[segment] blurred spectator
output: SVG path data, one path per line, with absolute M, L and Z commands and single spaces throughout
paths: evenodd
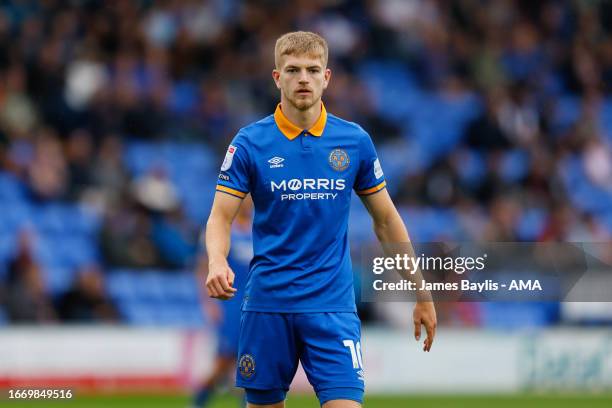
M 103 275 L 97 266 L 86 266 L 79 270 L 73 283 L 70 289 L 59 298 L 57 302 L 57 308 L 59 317 L 61 321 L 73 323 L 85 323 L 104 322 L 106 323 L 117 322 L 119 318 L 118 312 L 112 302 L 108 299 L 104 284 Z
M 70 189 L 70 198 L 76 201 L 80 199 L 85 190 L 93 183 L 93 173 L 92 169 L 94 148 L 91 134 L 87 131 L 83 129 L 77 129 L 71 133 L 68 139 L 66 149 L 66 155 L 68 170 L 70 177 L 69 185 Z
M 27 172 L 28 185 L 33 198 L 38 201 L 44 201 L 61 199 L 65 198 L 69 188 L 68 169 L 66 159 L 63 152 L 61 143 L 55 133 L 52 129 L 43 129 L 34 142 L 32 160 L 28 163 Z
M 162 261 L 165 266 L 171 268 L 185 268 L 192 264 L 197 251 L 197 229 L 188 220 L 180 208 L 163 213 L 155 217 L 152 230 L 152 239 L 160 255 Z
M 33 257 L 33 237 L 29 231 L 20 232 L 16 251 L 8 266 L 8 275 L 6 285 L 5 308 L 9 321 L 16 323 L 49 323 L 56 321 L 56 313 L 51 300 L 46 290 L 40 267 Z
M 510 88 L 510 97 L 502 100 L 499 113 L 499 118 L 500 126 L 514 143 L 514 144 L 526 146 L 535 141 L 534 139 L 539 135 L 540 123 L 540 119 L 539 114 L 532 96 L 525 83 L 519 83 Z
M 490 91 L 486 94 L 484 112 L 471 122 L 466 129 L 466 140 L 469 146 L 484 152 L 492 150 L 497 151 L 507 149 L 513 145 L 501 125 L 501 109 L 504 97 L 502 88 L 497 88 Z
M 143 268 L 161 266 L 160 256 L 151 238 L 152 222 L 145 210 L 136 206 L 122 203 L 109 208 L 104 220 L 99 239 L 104 259 L 109 266 L 117 266 Z
M 85 190 L 80 198 L 84 202 L 96 209 L 99 214 L 104 214 L 112 208 L 120 204 L 121 196 L 125 193 L 129 180 L 129 175 L 123 164 L 123 145 L 121 139 L 116 135 L 106 135 L 101 142 L 98 151 L 92 153 L 93 157 L 90 157 L 91 162 L 86 165 L 89 176 L 87 180 L 91 181 L 91 186 Z
M 180 204 L 177 194 L 176 188 L 166 173 L 162 168 L 155 168 L 149 173 L 135 180 L 132 186 L 132 192 L 136 201 L 145 208 L 153 212 L 160 212 L 171 211 L 177 208 Z
M 25 137 L 36 125 L 38 121 L 38 115 L 36 107 L 27 92 L 26 85 L 26 77 L 23 66 L 18 65 L 14 65 L 7 70 L 0 78 L 0 118 L 6 130 L 16 137 Z
M 612 150 L 600 140 L 593 139 L 588 141 L 583 152 L 583 160 L 586 174 L 593 183 L 609 191 L 612 191 Z

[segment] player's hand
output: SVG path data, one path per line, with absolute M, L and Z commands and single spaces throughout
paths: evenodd
M 206 286 L 209 296 L 215 298 L 223 300 L 227 300 L 233 297 L 237 289 L 233 288 L 232 286 L 234 282 L 234 274 L 227 262 L 214 264 L 214 263 L 210 262 L 208 274 L 206 281 Z
M 427 338 L 425 339 L 423 351 L 428 352 L 430 351 L 435 335 L 437 324 L 436 312 L 435 310 L 434 303 L 430 301 L 425 301 L 417 303 L 414 308 L 413 315 L 413 319 L 415 327 L 414 333 L 416 341 L 420 341 L 421 331 L 421 325 L 425 326 L 427 334 Z

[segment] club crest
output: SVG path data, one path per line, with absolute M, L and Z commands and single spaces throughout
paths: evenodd
M 255 360 L 250 354 L 245 354 L 240 357 L 238 364 L 238 368 L 240 373 L 243 378 L 247 379 L 253 376 L 255 372 Z
M 348 155 L 344 150 L 340 149 L 335 149 L 331 151 L 328 161 L 330 165 L 334 170 L 339 171 L 343 171 L 348 167 L 350 163 L 350 159 Z

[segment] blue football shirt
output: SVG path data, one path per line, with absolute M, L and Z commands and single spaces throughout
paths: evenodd
M 348 241 L 348 220 L 352 190 L 361 195 L 373 194 L 385 188 L 385 179 L 370 136 L 358 125 L 328 114 L 323 105 L 319 119 L 310 130 L 302 130 L 287 120 L 279 104 L 274 114 L 241 129 L 230 144 L 221 168 L 217 186 L 218 191 L 242 198 L 251 193 L 254 204 L 253 244 L 254 253 L 247 280 L 243 310 L 263 312 L 355 312 L 352 270 Z

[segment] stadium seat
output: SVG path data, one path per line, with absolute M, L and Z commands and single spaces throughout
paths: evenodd
M 72 285 L 76 276 L 76 270 L 72 268 L 61 266 L 43 265 L 42 271 L 47 290 L 54 296 L 56 296 L 68 290 Z
M 158 320 L 154 312 L 149 305 L 132 301 L 120 301 L 118 304 L 118 309 L 121 314 L 130 324 L 142 326 L 152 326 L 157 324 Z
M 164 280 L 160 278 L 159 272 L 154 270 L 149 270 L 138 273 L 132 273 L 131 275 L 136 299 L 143 302 L 160 302 L 165 300 L 165 293 Z
M 580 98 L 573 96 L 566 95 L 556 99 L 552 117 L 552 121 L 551 126 L 554 134 L 560 134 L 564 132 L 578 120 L 581 110 L 581 103 Z
M 163 284 L 165 298 L 174 302 L 184 302 L 191 303 L 199 301 L 199 290 L 195 275 L 190 272 L 169 272 L 158 277 Z
M 529 157 L 525 151 L 519 149 L 504 152 L 501 162 L 500 174 L 503 180 L 509 183 L 518 182 L 524 177 L 525 177 L 529 169 Z
M 22 202 L 26 200 L 25 187 L 17 178 L 10 174 L 4 172 L 0 172 L 0 203 L 12 204 L 18 202 Z
M 521 214 L 520 219 L 516 228 L 516 232 L 521 241 L 536 241 L 544 229 L 547 218 L 547 214 L 545 210 L 538 208 L 529 208 Z
M 134 287 L 134 283 L 132 277 L 133 272 L 121 270 L 114 270 L 106 275 L 106 288 L 111 298 L 117 301 L 129 300 L 130 301 L 136 299 L 136 295 Z
M 22 202 L 0 202 L 0 214 L 3 214 L 0 218 L 0 229 L 9 232 L 14 233 L 22 227 L 28 227 L 33 225 L 32 210 L 29 204 Z

